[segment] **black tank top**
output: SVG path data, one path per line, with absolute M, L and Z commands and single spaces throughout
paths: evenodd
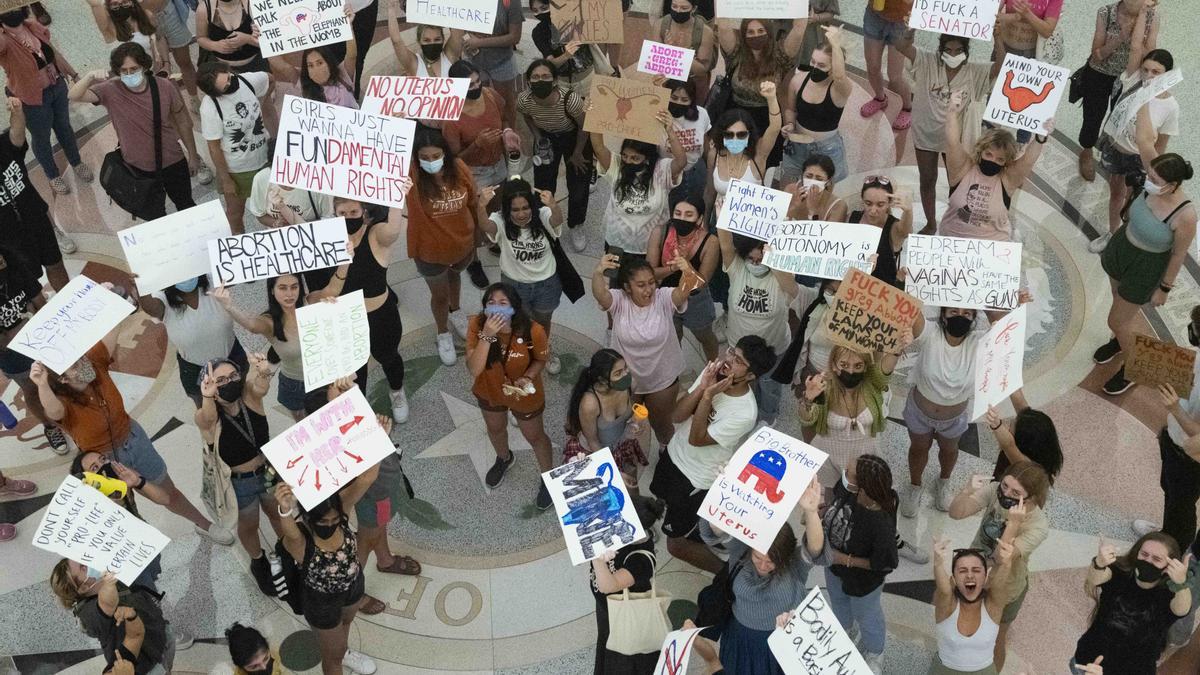
M 228 466 L 233 467 L 246 463 L 256 458 L 261 452 L 261 446 L 269 441 L 270 437 L 267 418 L 250 409 L 243 401 L 240 413 L 230 417 L 218 403 L 217 410 L 220 423 L 219 450 L 220 457 Z
M 805 129 L 815 132 L 827 132 L 837 130 L 844 108 L 836 106 L 832 98 L 832 84 L 827 88 L 825 99 L 818 103 L 809 103 L 803 99 L 803 92 L 810 80 L 810 74 L 806 74 L 797 92 L 795 100 L 795 112 L 797 123 Z
M 704 249 L 707 242 L 712 235 L 706 232 L 704 237 L 689 261 L 693 269 L 699 271 Z M 677 287 L 681 278 L 681 272 L 674 272 L 665 278 L 660 282 L 660 286 L 665 287 Z M 669 222 L 665 227 L 663 242 L 664 252 L 665 248 L 666 236 L 670 229 Z M 670 262 L 662 259 L 659 264 L 667 265 Z
M 892 250 L 891 231 L 897 219 L 889 213 L 886 220 L 877 250 L 877 261 L 871 276 L 884 281 L 896 288 L 903 290 L 903 284 L 898 281 L 898 260 L 903 248 L 896 250 Z M 862 223 L 863 211 L 854 211 L 849 218 L 850 223 Z
M 357 290 L 362 290 L 365 298 L 373 298 L 385 293 L 389 288 L 386 277 L 387 269 L 379 263 L 371 248 L 369 238 L 370 229 L 376 225 L 372 224 L 363 235 L 362 239 L 355 249 L 353 260 L 349 266 L 343 287 L 342 294 L 351 293 Z
M 251 13 L 248 4 L 242 6 L 242 19 L 238 27 L 232 30 L 228 30 L 216 20 L 213 4 L 222 0 L 205 0 L 209 25 L 208 32 L 208 39 L 215 41 L 223 40 L 236 32 L 251 35 L 253 30 Z M 231 62 L 248 60 L 261 53 L 259 48 L 251 44 L 245 44 L 228 54 L 223 54 L 216 52 L 212 52 L 213 56 L 223 61 Z

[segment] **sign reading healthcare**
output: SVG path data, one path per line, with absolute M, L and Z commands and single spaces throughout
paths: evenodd
M 1054 116 L 1067 85 L 1071 72 L 1067 69 L 1008 53 L 990 96 L 984 116 L 984 120 L 991 123 L 1044 135 L 1049 133 L 1045 123 Z
M 986 41 L 992 41 L 994 24 L 997 14 L 997 4 L 995 0 L 915 0 L 910 13 L 909 26 L 915 29 L 948 34 Z
M 347 41 L 353 38 L 351 22 L 346 15 L 344 0 L 251 0 L 252 16 L 260 31 L 258 43 L 263 56 L 267 58 L 314 47 Z
M 809 16 L 809 0 L 716 0 L 716 9 L 715 16 L 719 18 L 732 18 L 789 19 L 800 18 Z
M 495 27 L 497 3 L 493 0 L 412 0 L 407 5 L 407 23 L 440 26 L 491 35 Z
M 336 266 L 350 262 L 350 256 L 346 249 L 347 233 L 344 218 L 339 217 L 277 228 L 270 228 L 241 235 L 223 237 L 208 241 L 208 254 L 210 265 L 210 280 L 214 286 L 228 286 L 288 274 L 293 274 Z
M 767 553 L 780 529 L 828 456 L 825 452 L 769 427 L 762 427 L 744 442 L 709 489 L 699 511 L 701 517 L 763 554 Z
M 121 230 L 117 235 L 132 273 L 136 276 L 137 289 L 144 294 L 164 289 L 176 283 L 209 273 L 207 254 L 209 240 L 230 235 L 231 230 L 220 201 L 214 200 L 138 225 Z
M 971 419 L 975 420 L 985 413 L 989 405 L 995 405 L 1023 386 L 1023 370 L 1027 317 L 1026 305 L 1022 305 L 994 323 L 985 336 L 976 355 L 974 366 L 974 392 Z
M 31 318 L 8 344 L 8 348 L 42 363 L 60 375 L 134 310 L 133 304 L 82 274 L 73 278 Z
M 779 223 L 786 218 L 789 205 L 792 197 L 790 193 L 765 187 L 751 182 L 734 179 L 729 184 L 716 225 L 717 229 L 722 229 L 741 234 L 766 242 L 770 241 Z
M 820 588 L 814 587 L 796 609 L 783 627 L 777 627 L 768 638 L 768 647 L 786 675 L 807 675 L 836 673 L 840 675 L 874 675 L 872 671 L 854 645 L 854 641 L 840 624 L 821 592 Z
M 373 410 L 358 387 L 354 386 L 310 416 L 292 426 L 263 446 L 262 450 L 278 474 L 293 490 L 294 494 L 305 509 L 311 509 L 395 451 L 395 446 L 380 425 Z
M 410 182 L 406 181 L 410 168 L 413 136 L 416 123 L 411 120 L 373 114 L 289 95 L 285 98 L 271 170 L 271 183 L 401 208 Z
M 331 383 L 339 377 L 351 375 L 367 362 L 370 354 L 369 328 L 362 289 L 337 297 L 331 302 L 319 302 L 297 308 L 295 312 L 300 342 L 306 392 Z
M 470 82 L 468 78 L 381 76 L 372 76 L 365 91 L 361 109 L 369 113 L 402 118 L 428 120 L 456 120 L 460 118 Z
M 629 494 L 609 449 L 605 448 L 541 474 L 557 513 L 572 563 L 578 565 L 598 557 L 610 550 L 616 550 L 644 537 L 645 532 L 630 500 Z
M 904 252 L 907 269 L 905 290 L 930 306 L 975 309 L 1015 309 L 1019 303 L 1021 273 L 1020 264 L 1022 247 L 1020 243 L 913 234 L 908 237 Z
M 778 224 L 767 248 L 762 263 L 773 269 L 794 274 L 841 280 L 852 266 L 869 274 L 873 267 L 872 256 L 876 253 L 883 230 L 870 224 L 815 221 L 786 221 Z
M 922 301 L 852 266 L 841 283 L 830 310 L 825 328 L 826 334 L 832 342 L 862 352 L 878 352 L 897 353 L 901 347 L 901 338 L 911 327 L 922 307 Z
M 638 62 L 637 71 L 654 75 L 662 75 L 675 80 L 684 80 L 688 79 L 695 54 L 694 50 L 665 44 L 648 40 L 644 40 L 642 50 Z

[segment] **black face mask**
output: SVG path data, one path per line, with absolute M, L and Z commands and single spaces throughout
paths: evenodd
M 673 21 L 680 24 L 685 23 L 692 17 L 692 13 L 690 12 L 671 10 L 670 14 Z
M 539 98 L 546 98 L 554 91 L 554 81 L 535 81 L 530 83 L 530 89 L 533 95 Z
M 1198 334 L 1194 324 L 1189 323 L 1187 327 L 1188 339 L 1189 343 L 1193 346 L 1200 347 L 1200 334 Z
M 683 117 L 691 106 L 685 104 L 672 102 L 668 104 L 668 111 L 672 117 L 676 118 Z
M 125 21 L 132 17 L 133 11 L 132 6 L 122 6 L 120 7 L 110 7 L 108 11 L 111 18 L 117 21 Z
M 1006 496 L 1003 491 L 1002 486 L 998 484 L 996 489 L 998 502 L 1001 507 L 1005 509 L 1009 509 L 1015 506 L 1019 503 L 1019 499 Z
M 549 10 L 535 14 L 536 19 L 540 22 L 549 22 L 551 18 L 551 14 Z
M 217 392 L 219 397 L 224 401 L 231 403 L 240 399 L 244 389 L 244 381 L 240 379 L 219 386 Z
M 22 9 L 17 10 L 0 15 L 0 22 L 11 28 L 15 28 L 21 26 L 27 17 L 26 11 L 23 7 Z
M 865 372 L 851 372 L 839 370 L 836 375 L 837 378 L 844 388 L 851 389 L 855 388 L 861 384 L 865 377 Z
M 274 659 L 270 658 L 264 668 L 259 670 L 251 670 L 243 666 L 241 669 L 249 675 L 258 675 L 256 674 L 270 675 L 274 669 Z
M 673 227 L 678 235 L 684 238 L 696 230 L 697 224 L 693 222 L 675 218 L 671 218 L 670 223 L 671 227 Z
M 475 100 L 480 98 L 482 94 L 482 87 L 477 87 L 475 88 L 469 88 L 466 94 L 466 99 L 471 100 Z
M 424 44 L 420 45 L 423 57 L 427 61 L 435 61 L 442 55 L 444 44 L 442 43 L 432 43 L 430 44 Z
M 811 68 L 809 75 L 809 79 L 815 83 L 820 83 L 826 80 L 830 76 L 830 72 L 815 68 Z
M 239 89 L 240 85 L 240 79 L 231 73 L 229 83 L 226 88 L 224 92 L 225 95 L 231 94 L 235 92 Z
M 1134 565 L 1135 567 L 1135 573 L 1138 581 L 1149 583 L 1156 583 L 1164 576 L 1164 570 L 1155 566 L 1152 562 L 1145 560 L 1136 560 Z
M 971 318 L 960 315 L 947 317 L 945 320 L 945 330 L 947 334 L 955 338 L 960 338 L 964 337 L 970 332 L 973 322 Z
M 621 169 L 622 177 L 627 181 L 632 180 L 640 173 L 645 166 L 644 163 L 633 164 L 627 163 L 622 163 Z
M 340 521 L 332 524 L 328 524 L 317 522 L 310 523 L 310 528 L 315 536 L 321 539 L 328 539 L 334 536 L 340 527 L 341 523 Z
M 354 234 L 363 226 L 364 218 L 360 216 L 356 218 L 345 218 L 346 225 L 348 234 Z
M 998 175 L 1005 167 L 993 161 L 984 159 L 980 161 L 979 166 L 981 173 L 986 176 L 990 177 Z

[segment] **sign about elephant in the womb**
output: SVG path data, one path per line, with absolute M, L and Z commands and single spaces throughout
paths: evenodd
M 616 550 L 643 538 L 646 534 L 632 504 L 629 494 L 610 450 L 606 448 L 543 473 L 542 478 L 552 499 L 572 562 L 577 565 L 599 557 L 609 550 Z
M 984 120 L 995 124 L 1045 135 L 1049 133 L 1045 122 L 1054 116 L 1064 92 L 1067 88 L 1071 70 L 1008 53 L 992 90 L 984 116 Z
M 751 435 L 741 446 L 711 486 L 700 508 L 699 515 L 715 527 L 728 533 L 761 553 L 766 554 L 781 527 L 828 456 L 823 451 L 769 427 L 762 427 Z
M 665 129 L 656 116 L 661 111 L 666 111 L 670 95 L 670 91 L 647 82 L 595 75 L 592 79 L 589 100 L 593 103 L 585 118 L 584 131 L 608 134 L 621 138 L 630 138 L 658 145 L 665 140 Z

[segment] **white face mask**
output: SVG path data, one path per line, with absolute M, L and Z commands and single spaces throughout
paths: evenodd
M 953 56 L 943 52 L 941 55 L 942 60 L 945 65 L 951 68 L 956 68 L 962 65 L 967 60 L 968 56 L 964 53 Z
M 824 190 L 826 186 L 826 182 L 820 180 L 809 178 L 803 178 L 803 187 L 808 188 L 815 188 L 818 190 Z
M 746 266 L 748 272 L 754 276 L 759 278 L 764 277 L 770 272 L 770 268 L 763 264 L 759 263 L 755 263 L 747 261 Z
M 1147 193 L 1151 195 L 1160 195 L 1164 190 L 1166 186 L 1160 186 L 1147 177 L 1144 182 L 1144 188 Z

